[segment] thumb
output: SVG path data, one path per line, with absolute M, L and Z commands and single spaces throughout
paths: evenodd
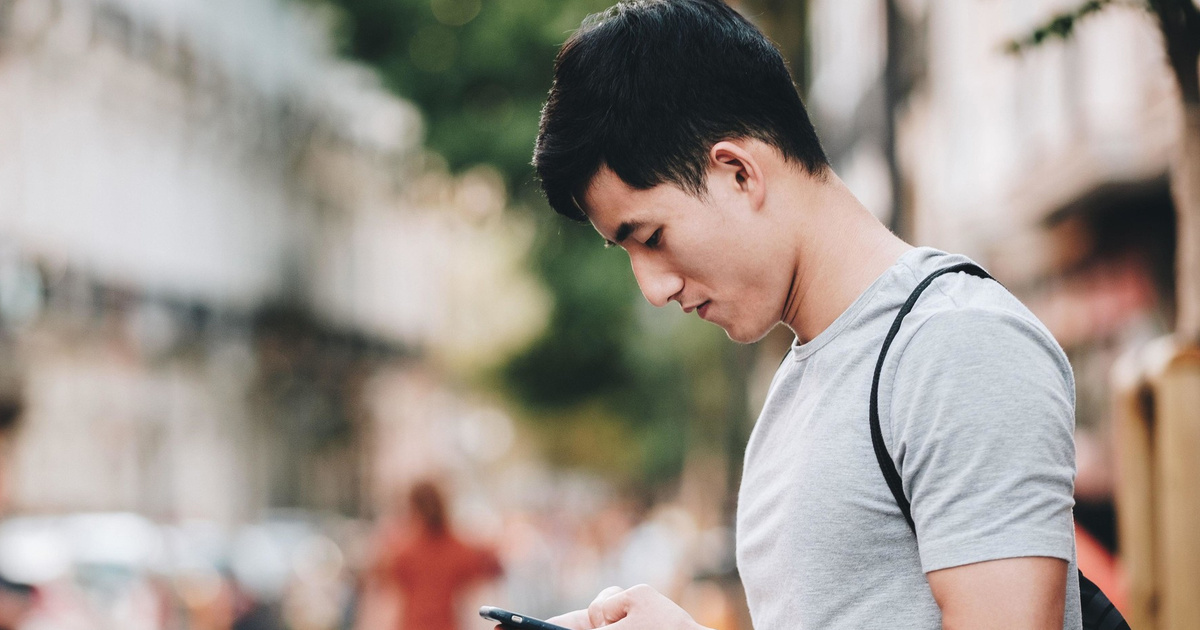
M 619 596 L 624 590 L 619 587 L 613 586 L 605 589 L 597 596 L 589 606 L 587 610 L 588 619 L 593 628 L 600 628 L 620 619 L 623 615 L 613 617 L 608 606 L 608 602 L 615 597 Z
M 614 625 L 627 617 L 632 603 L 628 590 L 622 590 L 594 603 L 593 607 L 589 608 L 589 615 L 595 622 L 598 618 L 601 622 L 597 626 L 610 624 Z

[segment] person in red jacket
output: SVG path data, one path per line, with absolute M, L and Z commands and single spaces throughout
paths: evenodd
M 502 567 L 494 550 L 465 543 L 454 534 L 448 521 L 443 495 L 435 484 L 426 481 L 416 484 L 409 493 L 408 500 L 410 515 L 406 526 L 395 528 L 386 535 L 375 569 L 378 579 L 402 600 L 399 630 L 460 630 L 457 617 L 459 599 L 471 589 L 502 574 Z

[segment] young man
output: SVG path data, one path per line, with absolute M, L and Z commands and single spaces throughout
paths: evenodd
M 640 290 L 657 307 L 673 302 L 724 329 L 735 342 L 753 343 L 782 321 L 797 339 L 777 372 L 746 452 L 737 521 L 737 561 L 757 630 L 899 628 L 1080 628 L 1080 611 L 1072 526 L 1074 387 L 1071 369 L 1060 347 L 1038 320 L 997 282 L 959 272 L 940 276 L 920 297 L 893 340 L 879 378 L 879 428 L 911 505 L 915 536 L 886 483 L 873 449 L 868 410 L 876 360 L 899 308 L 925 276 L 968 259 L 902 243 L 872 216 L 831 171 L 781 56 L 757 29 L 719 0 L 642 0 L 624 3 L 589 21 L 562 46 L 533 159 L 549 202 L 558 213 L 592 224 L 604 239 L 627 250 Z M 684 611 L 649 587 L 604 590 L 589 607 L 551 620 L 572 629 L 681 630 L 699 627 Z

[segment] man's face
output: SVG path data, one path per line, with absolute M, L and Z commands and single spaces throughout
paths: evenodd
M 611 170 L 602 166 L 582 199 L 591 223 L 606 240 L 627 250 L 636 280 L 645 298 L 654 306 L 663 307 L 671 301 L 679 302 L 686 313 L 695 310 L 701 317 L 722 327 L 732 340 L 748 344 L 761 338 L 779 321 L 791 282 L 787 262 L 779 257 L 780 234 L 773 234 L 761 208 L 755 208 L 749 195 L 739 193 L 738 181 L 732 171 L 710 171 L 708 183 L 709 194 L 701 200 L 668 183 L 644 191 L 630 188 Z

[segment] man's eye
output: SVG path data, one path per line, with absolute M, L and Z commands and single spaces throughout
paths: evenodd
M 662 229 L 658 228 L 645 242 L 646 247 L 654 247 L 658 245 L 661 239 Z

